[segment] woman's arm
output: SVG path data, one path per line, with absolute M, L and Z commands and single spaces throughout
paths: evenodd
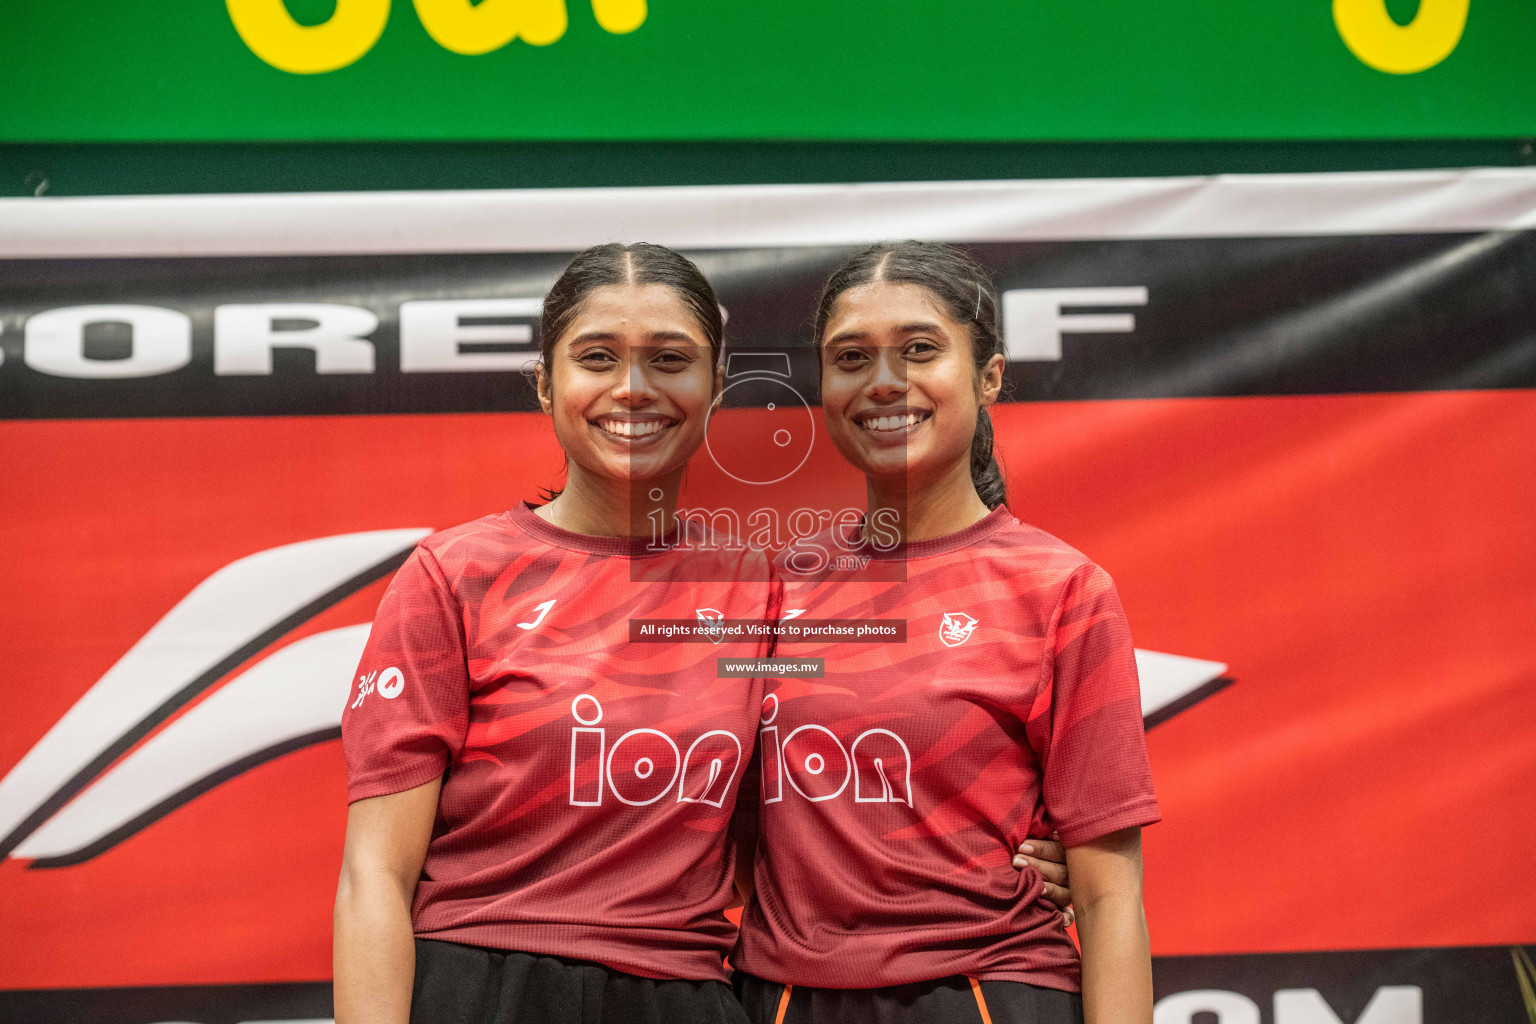
M 358 801 L 349 806 L 343 862 L 334 913 L 333 973 L 336 1024 L 408 1024 L 415 969 L 411 907 L 436 815 L 441 778 L 407 791 Z
M 1065 851 L 1073 885 L 1083 965 L 1082 982 L 1086 1024 L 1151 1024 L 1153 997 L 1149 939 L 1142 900 L 1142 865 L 1140 828 L 1128 828 Z

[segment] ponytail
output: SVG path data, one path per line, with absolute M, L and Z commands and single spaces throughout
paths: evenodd
M 1006 504 L 1006 483 L 994 452 L 994 429 L 987 409 L 981 407 L 978 411 L 977 423 L 971 446 L 970 471 L 972 482 L 980 499 L 990 510 Z

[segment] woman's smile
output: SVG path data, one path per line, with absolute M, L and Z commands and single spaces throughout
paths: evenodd
M 884 407 L 871 407 L 854 413 L 849 417 L 873 443 L 884 446 L 904 445 L 933 417 L 933 410 L 903 405 Z
M 677 418 L 660 414 L 628 413 L 607 413 L 589 420 L 598 430 L 606 441 L 628 449 L 652 445 L 658 442 L 666 432 L 676 427 L 681 421 Z

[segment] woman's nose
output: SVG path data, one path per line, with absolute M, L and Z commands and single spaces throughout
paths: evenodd
M 904 393 L 907 387 L 905 368 L 900 359 L 899 351 L 893 348 L 882 352 L 880 358 L 875 362 L 874 374 L 868 386 L 870 396 L 885 397 Z
M 657 393 L 643 365 L 638 363 L 632 363 L 624 370 L 612 393 L 614 400 L 630 405 L 643 405 L 655 400 Z

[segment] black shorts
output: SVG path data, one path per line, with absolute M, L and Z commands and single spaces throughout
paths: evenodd
M 982 981 L 960 976 L 919 983 L 872 989 L 820 989 L 785 985 L 738 973 L 733 982 L 750 1024 L 978 1024 L 1083 1024 L 1082 998 L 1077 994 L 1010 981 Z
M 416 964 L 410 1024 L 745 1024 L 745 1018 L 728 985 L 717 981 L 657 980 L 627 974 L 590 962 L 499 950 L 419 938 L 415 940 Z

